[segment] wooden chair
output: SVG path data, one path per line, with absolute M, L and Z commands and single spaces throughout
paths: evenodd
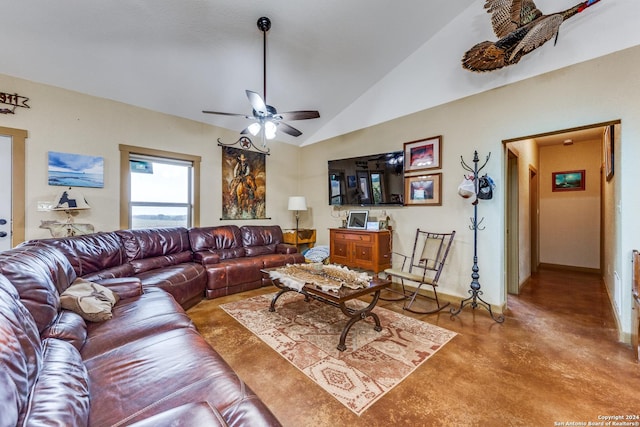
M 436 233 L 424 231 L 417 229 L 412 255 L 405 255 L 394 252 L 392 254 L 403 258 L 401 268 L 390 268 L 385 270 L 387 276 L 398 278 L 402 287 L 402 297 L 396 300 L 409 300 L 402 309 L 419 314 L 428 314 L 435 313 L 447 307 L 449 302 L 441 306 L 437 293 L 438 282 L 455 235 L 455 231 L 448 233 Z M 418 296 L 436 301 L 436 309 L 428 311 L 423 311 L 412 309 L 413 304 Z M 419 293 L 424 285 L 432 287 L 433 297 Z M 407 291 L 405 280 L 417 283 L 416 289 Z

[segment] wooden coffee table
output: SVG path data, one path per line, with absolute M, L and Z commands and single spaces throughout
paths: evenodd
M 362 288 L 354 289 L 343 286 L 337 291 L 325 291 L 311 283 L 306 283 L 300 291 L 296 289 L 285 286 L 277 279 L 271 279 L 269 275 L 269 271 L 274 269 L 266 269 L 262 271 L 280 291 L 275 295 L 270 304 L 269 312 L 274 312 L 276 303 L 280 296 L 287 292 L 297 292 L 303 294 L 307 302 L 311 298 L 320 302 L 339 308 L 349 319 L 342 331 L 337 349 L 340 351 L 346 350 L 345 340 L 348 333 L 351 328 L 355 323 L 368 317 L 372 317 L 375 323 L 374 330 L 378 332 L 382 330 L 379 317 L 372 311 L 378 302 L 381 290 L 385 289 L 391 285 L 391 281 L 375 277 L 370 281 L 368 286 Z M 373 298 L 369 305 L 362 309 L 358 310 L 346 306 L 345 302 L 373 293 Z

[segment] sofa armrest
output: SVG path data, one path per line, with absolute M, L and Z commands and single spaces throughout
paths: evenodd
M 205 251 L 194 252 L 193 257 L 194 261 L 200 263 L 204 266 L 214 264 L 218 264 L 220 261 L 220 255 L 211 252 Z
M 143 291 L 141 282 L 139 278 L 131 277 L 124 277 L 120 278 L 110 278 L 98 280 L 95 282 L 108 288 L 117 294 L 122 299 L 130 298 L 142 295 Z
M 296 246 L 291 244 L 284 243 L 280 243 L 276 245 L 276 253 L 283 254 L 290 254 L 297 253 L 298 251 Z

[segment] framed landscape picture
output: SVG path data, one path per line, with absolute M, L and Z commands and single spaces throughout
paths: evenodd
M 48 184 L 56 186 L 104 188 L 104 157 L 56 152 L 50 151 L 48 154 Z
M 404 143 L 404 171 L 407 172 L 419 171 L 433 169 L 439 169 L 441 166 L 441 136 L 437 136 L 429 138 Z
M 441 197 L 441 173 L 435 174 L 411 176 L 405 178 L 405 191 L 406 205 L 418 205 L 439 206 L 442 204 Z
M 552 192 L 575 191 L 585 191 L 585 170 L 574 170 L 575 171 L 552 172 Z

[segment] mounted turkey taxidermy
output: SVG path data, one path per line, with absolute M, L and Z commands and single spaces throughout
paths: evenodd
M 567 10 L 545 16 L 536 6 L 532 0 L 487 0 L 484 7 L 491 16 L 493 29 L 499 40 L 495 42 L 485 41 L 476 45 L 466 52 L 462 60 L 462 67 L 472 71 L 482 72 L 495 70 L 518 62 L 522 56 L 530 52 L 555 37 L 557 41 L 560 25 L 566 20 L 601 0 L 590 0 L 582 2 Z

